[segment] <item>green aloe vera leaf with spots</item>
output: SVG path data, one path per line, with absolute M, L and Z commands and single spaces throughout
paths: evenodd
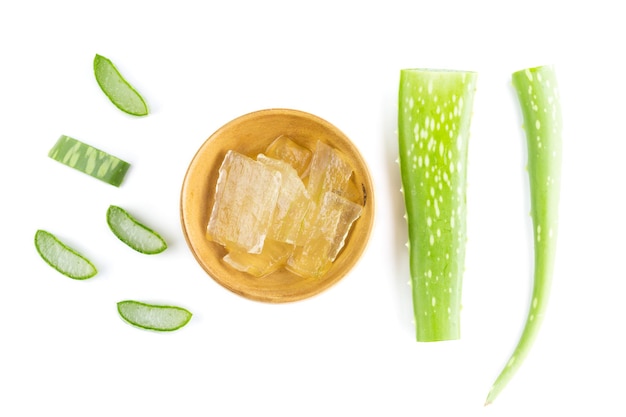
M 557 235 L 560 192 L 562 147 L 562 119 L 559 93 L 556 74 L 553 66 L 541 66 L 518 71 L 512 74 L 512 82 L 516 91 L 522 114 L 528 152 L 528 161 L 527 168 L 529 180 L 531 212 L 534 241 L 534 272 L 533 287 L 529 309 L 525 324 L 517 345 L 492 387 L 487 397 L 486 404 L 492 403 L 512 378 L 527 356 L 539 331 L 547 307 L 551 285 L 557 247 Z
M 108 153 L 66 135 L 62 135 L 48 153 L 49 157 L 61 163 L 91 176 L 114 186 L 119 187 L 123 181 L 127 172 L 130 168 L 130 164 Z
M 476 72 L 426 69 L 402 69 L 400 75 L 398 121 L 399 160 L 408 227 L 410 272 L 413 304 L 417 340 L 421 342 L 452 340 L 460 338 L 460 321 L 462 278 L 464 271 L 466 236 L 466 177 L 469 133 L 477 76 Z

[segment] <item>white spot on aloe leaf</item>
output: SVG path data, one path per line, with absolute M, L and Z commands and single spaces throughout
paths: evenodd
M 533 81 L 533 77 L 531 71 L 528 69 L 525 70 L 525 75 L 527 76 L 528 80 L 532 82 Z

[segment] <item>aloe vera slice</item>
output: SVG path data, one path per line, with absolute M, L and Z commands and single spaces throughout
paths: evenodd
M 469 131 L 477 76 L 475 72 L 417 69 L 403 69 L 400 76 L 398 120 L 399 160 L 408 227 L 411 283 L 417 341 L 424 342 L 459 339 L 460 335 L 460 321 L 462 278 L 464 267 L 466 236 L 466 173 Z
M 148 108 L 143 98 L 124 78 L 112 62 L 106 57 L 96 54 L 93 63 L 94 72 L 97 82 L 102 90 L 115 106 L 126 113 L 137 116 L 144 116 L 148 114 Z
M 80 280 L 91 278 L 97 274 L 97 269 L 89 260 L 62 242 L 55 235 L 43 230 L 37 230 L 34 241 L 36 249 L 45 262 L 64 275 L 70 278 Z
M 562 119 L 556 74 L 552 66 L 543 66 L 521 70 L 514 73 L 511 79 L 515 87 L 522 112 L 528 152 L 528 162 L 527 169 L 529 178 L 531 209 L 534 237 L 534 280 L 531 301 L 525 325 L 517 345 L 502 371 L 494 383 L 487 397 L 486 404 L 492 403 L 512 378 L 527 356 L 539 331 L 547 307 L 553 272 L 556 252 L 562 152 Z
M 190 320 L 193 314 L 186 309 L 178 306 L 160 305 L 149 304 L 133 300 L 125 300 L 117 303 L 117 309 L 119 314 L 125 321 L 134 326 L 145 329 L 157 331 L 173 331 L 185 326 Z
M 130 164 L 114 156 L 71 137 L 62 135 L 50 150 L 48 156 L 53 159 L 68 166 L 114 186 L 119 187 L 123 181 L 127 172 L 130 167 Z
M 117 206 L 111 205 L 107 211 L 107 222 L 111 230 L 120 240 L 133 249 L 144 254 L 155 254 L 163 252 L 168 247 L 165 241 L 158 233 L 139 222 L 125 210 Z

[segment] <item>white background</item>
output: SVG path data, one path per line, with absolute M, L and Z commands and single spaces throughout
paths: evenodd
M 290 416 L 483 416 L 558 415 L 625 415 L 624 268 L 624 115 L 626 91 L 623 60 L 626 32 L 619 2 L 487 1 L 213 1 L 6 1 L 0 5 L 0 211 L 0 416 L 232 416 L 255 415 Z M 375 188 L 376 221 L 366 253 L 355 269 L 334 287 L 313 298 L 292 304 L 272 305 L 246 300 L 218 286 L 197 264 L 186 246 L 179 220 L 179 196 L 184 173 L 196 150 L 219 126 L 245 113 L 275 106 L 309 111 L 335 124 L 353 140 L 369 165 Z M 451 68 L 479 72 L 469 157 L 467 264 L 463 291 L 462 340 L 421 345 L 414 339 L 404 221 L 397 158 L 396 118 L 399 69 L 410 67 Z M 519 108 L 509 79 L 512 71 L 553 63 L 560 82 L 565 130 L 559 250 L 551 301 L 539 338 L 522 368 L 494 404 L 483 407 L 488 390 L 516 343 L 527 311 L 531 281 L 532 253 L 525 147 Z M 133 164 L 121 189 L 112 187 L 48 159 L 47 152 L 62 133 L 83 140 Z M 143 331 L 127 325 L 117 315 L 115 302 L 127 298 L 182 305 L 195 314 L 188 326 L 169 335 Z M 89 257 L 101 273 L 84 283 L 65 278 L 46 265 L 36 253 L 32 239 L 38 228 L 49 230 Z M 134 118 L 119 111 L 105 97 L 93 78 L 92 61 L 96 52 L 108 57 L 143 95 L 152 110 L 147 118 Z M 108 230 L 104 214 L 111 203 L 125 208 L 167 238 L 169 250 L 157 256 L 140 255 L 122 244 Z

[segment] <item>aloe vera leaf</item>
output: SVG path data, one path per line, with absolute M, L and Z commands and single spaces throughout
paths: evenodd
M 403 69 L 400 78 L 398 119 L 399 159 L 408 226 L 411 284 L 417 340 L 425 342 L 458 339 L 460 335 L 460 319 L 462 284 L 465 256 L 466 234 L 466 176 L 469 133 L 477 76 L 476 72 L 420 69 Z
M 557 245 L 557 236 L 561 173 L 562 137 L 562 119 L 559 94 L 556 75 L 553 66 L 542 66 L 518 71 L 512 75 L 512 83 L 516 90 L 522 113 L 528 152 L 528 171 L 530 191 L 531 214 L 533 225 L 534 247 L 534 277 L 532 295 L 525 325 L 516 347 L 506 364 L 494 383 L 487 397 L 486 404 L 492 403 L 512 378 L 527 356 L 536 338 L 546 311 L 552 279 Z
M 133 86 L 125 80 L 113 63 L 106 57 L 96 54 L 93 62 L 94 74 L 97 82 L 101 89 L 114 105 L 126 113 L 136 116 L 144 116 L 148 114 L 148 108 L 146 103 L 142 96 L 137 92 Z
M 117 206 L 112 205 L 108 208 L 106 216 L 108 226 L 115 236 L 132 249 L 144 254 L 157 254 L 163 252 L 167 247 L 165 240 L 156 232 L 138 221 L 125 210 Z
M 119 187 L 123 181 L 127 172 L 130 168 L 130 164 L 114 156 L 78 140 L 65 135 L 62 135 L 50 150 L 48 156 L 53 159 L 68 166 L 114 186 Z
M 39 254 L 46 263 L 64 275 L 70 278 L 80 280 L 91 278 L 97 274 L 97 269 L 88 259 L 61 241 L 54 235 L 44 230 L 37 230 L 34 241 L 36 249 Z
M 140 328 L 157 331 L 174 331 L 186 325 L 192 317 L 192 313 L 186 309 L 178 306 L 162 305 L 149 304 L 133 300 L 125 300 L 117 303 L 118 314 L 127 322 L 132 325 Z

